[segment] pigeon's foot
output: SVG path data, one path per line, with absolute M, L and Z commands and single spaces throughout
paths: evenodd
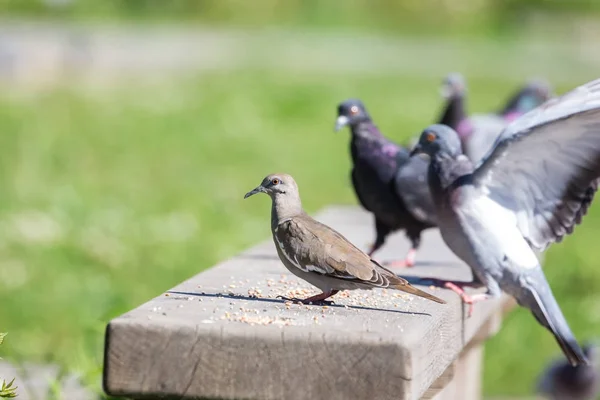
M 468 316 L 469 319 L 472 315 L 474 307 L 474 304 L 481 301 L 487 300 L 490 297 L 486 294 L 483 294 L 479 293 L 481 294 L 470 295 L 464 294 L 462 297 L 464 303 L 469 305 Z
M 370 257 L 377 251 L 378 247 L 376 247 L 374 243 L 369 243 L 368 245 L 369 251 L 368 249 L 367 255 Z
M 323 293 L 303 299 L 295 298 L 288 298 L 284 296 L 277 296 L 277 298 L 280 298 L 286 301 L 291 301 L 295 303 L 305 304 L 322 305 L 332 305 L 335 303 L 332 301 L 326 301 L 326 299 L 338 293 L 338 290 L 334 290 L 330 291 L 324 292 Z
M 469 305 L 468 318 L 470 318 L 472 314 L 474 308 L 474 304 L 481 301 L 487 300 L 490 296 L 484 293 L 469 295 L 464 291 L 462 287 L 452 282 L 445 282 L 444 286 L 458 294 L 462 299 L 464 303 Z
M 413 267 L 415 264 L 416 253 L 416 249 L 412 248 L 411 248 L 407 254 L 404 260 L 399 260 L 386 263 L 385 265 L 390 267 L 393 268 L 400 268 Z

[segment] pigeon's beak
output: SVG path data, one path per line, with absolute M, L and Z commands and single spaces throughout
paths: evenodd
M 259 186 L 249 192 L 245 194 L 244 199 L 245 199 L 258 193 L 266 193 L 266 191 L 262 185 L 260 186 Z
M 342 128 L 349 124 L 350 121 L 348 117 L 343 115 L 340 115 L 336 120 L 335 126 L 335 130 L 336 132 L 340 130 Z
M 418 143 L 413 149 L 410 153 L 410 157 L 412 157 L 419 154 L 422 154 L 423 152 L 422 146 Z
M 443 84 L 439 91 L 442 98 L 447 99 L 449 99 L 452 95 L 452 88 L 450 84 L 446 83 L 444 84 Z

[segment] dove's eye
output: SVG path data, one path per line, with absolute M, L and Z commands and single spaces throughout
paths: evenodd
M 354 115 L 358 114 L 359 110 L 360 109 L 356 106 L 352 106 L 350 109 L 350 113 L 353 115 Z
M 433 133 L 430 132 L 426 134 L 425 138 L 427 142 L 432 142 L 436 140 L 437 136 Z
M 272 178 L 271 184 L 274 185 L 278 185 L 280 182 L 280 180 L 276 178 L 274 178 L 273 180 Z

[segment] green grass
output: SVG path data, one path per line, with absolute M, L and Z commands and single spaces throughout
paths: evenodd
M 479 34 L 496 34 L 509 31 L 516 33 L 542 15 L 552 16 L 555 26 L 573 18 L 600 14 L 600 2 L 588 0 L 558 1 L 554 0 L 455 0 L 451 1 L 437 0 L 355 0 L 350 2 L 303 0 L 290 0 L 283 2 L 268 0 L 258 0 L 251 2 L 240 0 L 172 0 L 167 2 L 160 0 L 5 0 L 0 3 L 0 13 L 5 16 L 76 20 L 88 22 L 101 21 L 143 21 L 153 23 L 173 22 L 178 23 L 197 23 L 242 27 L 262 27 L 266 25 L 291 26 L 308 28 L 342 28 L 354 30 L 403 33 L 440 34 L 446 33 Z
M 312 212 L 329 203 L 356 203 L 349 181 L 348 133 L 332 133 L 336 103 L 352 95 L 363 99 L 383 131 L 397 140 L 405 140 L 435 119 L 439 111 L 438 80 L 407 76 L 241 72 L 211 74 L 152 85 L 129 85 L 99 90 L 65 87 L 34 93 L 0 92 L 0 300 L 1 331 L 10 331 L 12 340 L 2 350 L 7 359 L 54 362 L 83 375 L 86 382 L 99 390 L 104 326 L 108 320 L 165 291 L 181 281 L 269 235 L 268 205 L 241 201 L 244 193 L 257 185 L 266 174 L 276 171 L 289 172 L 297 178 L 306 208 Z M 600 215 L 596 206 L 574 236 L 548 253 L 546 272 L 576 335 L 583 339 L 600 330 L 600 270 L 595 263 L 595 228 L 600 226 Z M 526 311 L 517 311 L 508 317 L 500 334 L 491 340 L 486 350 L 485 389 L 488 394 L 526 394 L 545 360 L 559 353 L 557 345 Z M 469 80 L 472 111 L 486 111 L 498 107 L 519 82 L 483 79 Z M 561 86 L 560 92 L 582 82 L 575 78 L 571 85 Z

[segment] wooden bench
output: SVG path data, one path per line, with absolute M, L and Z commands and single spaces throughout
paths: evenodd
M 508 297 L 477 304 L 472 317 L 466 319 L 466 311 L 457 295 L 445 289 L 424 287 L 449 302 L 445 306 L 390 290 L 343 292 L 332 298 L 336 304 L 328 307 L 291 304 L 275 297 L 286 294 L 301 297 L 317 293 L 316 289 L 292 276 L 281 264 L 270 239 L 195 276 L 156 298 L 111 321 L 106 329 L 104 388 L 108 394 L 136 399 L 149 398 L 269 399 L 277 400 L 318 399 L 456 399 L 471 400 L 480 398 L 482 342 L 499 329 L 503 314 L 512 304 Z M 401 276 L 423 276 L 469 280 L 471 271 L 444 246 L 438 230 L 426 231 L 415 268 L 398 270 Z M 375 238 L 371 216 L 357 207 L 328 207 L 315 217 L 338 230 L 362 249 Z M 403 256 L 409 245 L 402 234 L 394 234 L 376 258 L 386 260 Z

